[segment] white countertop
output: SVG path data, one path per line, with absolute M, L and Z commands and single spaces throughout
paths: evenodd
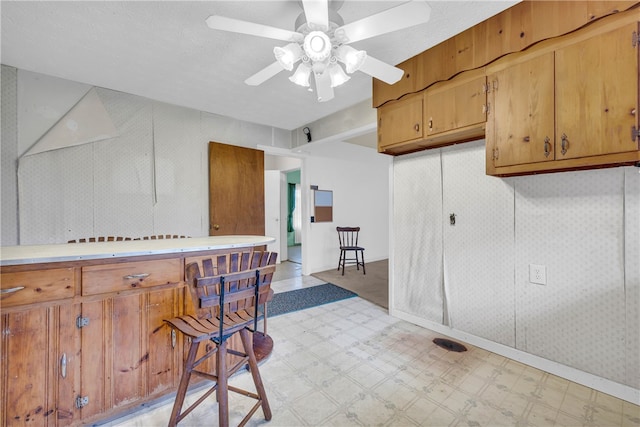
M 275 238 L 263 236 L 218 236 L 191 238 L 122 241 L 116 242 L 101 242 L 36 245 L 4 246 L 0 248 L 0 266 L 98 259 L 176 253 L 184 253 L 208 250 L 228 249 L 266 245 L 275 242 Z

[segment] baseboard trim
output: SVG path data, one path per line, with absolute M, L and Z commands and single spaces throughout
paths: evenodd
M 556 362 L 501 344 L 421 318 L 411 314 L 390 308 L 389 315 L 407 321 L 454 339 L 460 340 L 475 346 L 536 368 L 621 399 L 640 406 L 640 390 Z

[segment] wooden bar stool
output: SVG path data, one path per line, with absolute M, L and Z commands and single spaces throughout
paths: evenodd
M 253 349 L 252 335 L 257 329 L 258 320 L 262 317 L 258 307 L 266 302 L 269 297 L 271 282 L 278 253 L 257 251 L 252 253 L 233 253 L 202 261 L 202 273 L 198 263 L 191 263 L 186 266 L 185 279 L 190 290 L 196 311 L 196 315 L 185 315 L 164 321 L 190 339 L 190 345 L 168 426 L 174 426 L 216 390 L 219 412 L 219 426 L 229 426 L 228 391 L 232 391 L 258 400 L 239 425 L 244 425 L 261 405 L 266 420 L 270 420 L 272 415 Z M 192 374 L 215 381 L 214 385 L 194 403 L 183 411 L 182 408 Z M 257 393 L 240 389 L 228 384 L 228 380 L 235 372 L 248 365 Z M 227 348 L 227 340 L 239 333 L 244 352 Z M 214 373 L 196 369 L 205 361 L 215 355 L 216 369 Z M 212 348 L 196 359 L 201 343 L 214 342 Z M 232 355 L 234 363 L 228 366 L 227 355 Z

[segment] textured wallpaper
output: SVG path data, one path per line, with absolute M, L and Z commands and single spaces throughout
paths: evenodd
M 640 274 L 640 176 L 638 168 L 628 167 L 537 175 L 505 179 L 485 176 L 484 142 L 480 141 L 394 158 L 394 221 L 395 227 L 393 308 L 432 321 L 438 321 L 436 313 L 426 310 L 421 314 L 418 306 L 427 298 L 434 309 L 440 303 L 443 289 L 442 322 L 458 330 L 524 351 L 635 388 L 640 388 L 639 361 L 640 347 L 639 316 Z M 546 266 L 546 286 L 529 282 L 529 264 Z M 450 225 L 449 215 L 454 213 L 456 225 Z

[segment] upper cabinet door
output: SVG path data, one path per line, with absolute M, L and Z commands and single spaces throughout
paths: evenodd
M 638 91 L 638 51 L 637 42 L 632 44 L 632 34 L 638 32 L 638 23 L 634 22 L 614 30 L 566 47 L 556 51 L 556 112 L 557 118 L 556 139 L 556 159 L 565 159 L 607 154 L 638 151 L 638 142 L 631 139 L 631 128 L 637 125 Z
M 450 81 L 444 82 L 424 91 L 425 101 L 425 114 L 424 118 L 425 132 L 425 137 L 486 122 L 486 79 L 483 68 L 472 72 L 464 73 Z
M 489 119 L 491 123 L 488 134 L 488 143 L 492 142 L 494 167 L 498 167 L 548 161 L 554 160 L 554 60 L 553 51 L 524 61 L 516 62 L 507 68 L 489 75 L 487 80 L 490 88 L 490 107 Z
M 423 128 L 422 124 L 423 104 L 422 93 L 403 97 L 401 100 L 390 102 L 377 109 L 378 117 L 378 148 L 380 152 L 386 151 L 385 148 L 395 144 L 399 144 L 423 138 Z

